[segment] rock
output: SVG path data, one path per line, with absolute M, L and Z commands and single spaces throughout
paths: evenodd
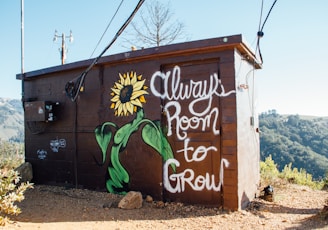
M 165 207 L 165 203 L 163 201 L 160 201 L 156 202 L 156 207 L 159 208 L 164 208 Z
M 143 203 L 142 195 L 140 192 L 130 191 L 121 199 L 118 205 L 119 208 L 124 209 L 138 209 L 142 207 L 142 201 Z
M 145 201 L 149 203 L 152 203 L 153 202 L 153 198 L 151 196 L 147 195 Z
M 17 168 L 15 169 L 19 174 L 21 178 L 20 181 L 22 183 L 30 181 L 29 182 L 33 179 L 33 172 L 31 163 L 27 162 L 26 162 L 22 164 Z

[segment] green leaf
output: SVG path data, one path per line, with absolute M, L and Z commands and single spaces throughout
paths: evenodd
M 118 127 L 114 124 L 110 122 L 106 122 L 101 125 L 100 125 L 95 128 L 95 134 L 96 140 L 101 149 L 103 157 L 102 159 L 102 163 L 104 163 L 106 159 L 106 155 L 107 149 L 111 139 L 112 135 L 111 129 L 107 126 L 112 126 L 116 128 Z
M 111 161 L 112 165 L 116 172 L 115 173 L 115 179 L 117 179 L 121 182 L 129 183 L 129 175 L 125 169 L 121 164 L 119 160 L 119 149 L 121 149 L 121 146 L 119 145 L 115 145 L 112 147 L 111 156 Z
M 168 160 L 169 159 L 173 159 L 174 157 L 172 149 L 166 137 L 162 131 L 161 126 L 159 121 L 153 121 L 155 122 L 150 122 L 143 127 L 142 132 L 142 137 L 145 143 L 147 144 L 156 150 L 162 157 L 164 161 Z M 175 173 L 176 168 L 174 164 L 171 164 L 171 167 Z
M 136 116 L 131 122 L 126 124 L 119 129 L 116 133 L 114 137 L 114 143 L 118 145 L 118 144 L 122 144 L 122 147 L 125 148 L 132 133 L 138 130 L 139 126 L 142 121 L 144 117 L 144 114 L 143 109 L 140 109 L 136 114 Z
M 110 177 L 107 181 L 106 184 L 107 190 L 111 193 L 117 193 L 117 190 L 123 189 L 124 185 L 129 183 L 129 177 L 128 173 L 125 169 L 121 164 L 119 160 L 119 149 L 121 149 L 121 144 L 117 145 L 113 144 L 111 151 L 111 164 L 113 165 L 108 167 L 108 172 Z M 126 191 L 124 191 L 118 192 L 122 194 Z
M 123 190 L 119 191 L 117 191 L 121 188 L 123 188 L 123 186 L 117 187 L 114 185 L 113 181 L 109 179 L 109 180 L 106 181 L 106 187 L 108 191 L 109 192 L 114 194 L 118 194 L 125 195 L 127 192 Z

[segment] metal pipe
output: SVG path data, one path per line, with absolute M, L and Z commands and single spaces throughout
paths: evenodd
M 24 0 L 21 0 L 21 72 L 22 76 L 21 91 L 21 98 L 23 104 L 25 99 L 24 82 L 24 71 L 25 73 L 24 66 Z M 24 105 L 23 106 L 24 108 Z

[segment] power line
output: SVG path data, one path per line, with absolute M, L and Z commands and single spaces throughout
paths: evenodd
M 260 40 L 264 35 L 264 34 L 263 30 L 266 23 L 272 10 L 275 5 L 277 1 L 277 0 L 274 1 L 264 21 L 261 27 L 261 23 L 263 10 L 263 0 L 262 0 L 261 9 L 260 18 L 259 27 L 259 31 L 257 33 L 257 43 L 256 50 L 258 51 L 260 58 L 261 63 L 263 63 L 263 59 L 260 47 Z
M 119 10 L 124 0 L 121 0 L 121 2 L 118 7 L 115 13 L 112 17 L 106 28 L 98 42 L 92 53 L 90 57 L 91 58 L 99 45 L 108 29 L 112 22 Z
M 96 57 L 86 70 L 81 73 L 80 76 L 66 83 L 65 87 L 65 91 L 68 97 L 74 102 L 76 99 L 80 91 L 82 91 L 84 83 L 85 78 L 88 73 L 92 68 L 98 61 L 102 56 L 112 45 L 117 39 L 128 25 L 131 21 L 145 0 L 139 0 L 138 4 L 128 18 L 117 32 L 113 39 L 112 40 L 103 51 L 102 51 L 98 57 Z

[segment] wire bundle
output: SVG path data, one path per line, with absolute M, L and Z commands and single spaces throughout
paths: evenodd
M 272 10 L 277 1 L 277 0 L 274 1 L 264 21 L 262 25 L 261 24 L 263 9 L 263 0 L 262 0 L 261 9 L 260 20 L 259 25 L 259 29 L 257 33 L 257 43 L 256 50 L 258 50 L 260 58 L 261 63 L 263 63 L 263 59 L 262 54 L 260 48 L 260 40 L 264 35 L 263 29 Z
M 94 65 L 96 65 L 99 60 L 102 56 L 113 44 L 122 33 L 131 21 L 141 6 L 144 2 L 144 0 L 140 0 L 135 8 L 129 17 L 118 31 L 110 43 L 105 48 L 100 54 L 99 56 L 95 58 L 85 71 L 84 71 L 76 78 L 66 83 L 65 88 L 66 95 L 74 102 L 78 96 L 79 92 L 83 91 L 85 78 Z M 107 30 L 108 26 L 106 29 Z

